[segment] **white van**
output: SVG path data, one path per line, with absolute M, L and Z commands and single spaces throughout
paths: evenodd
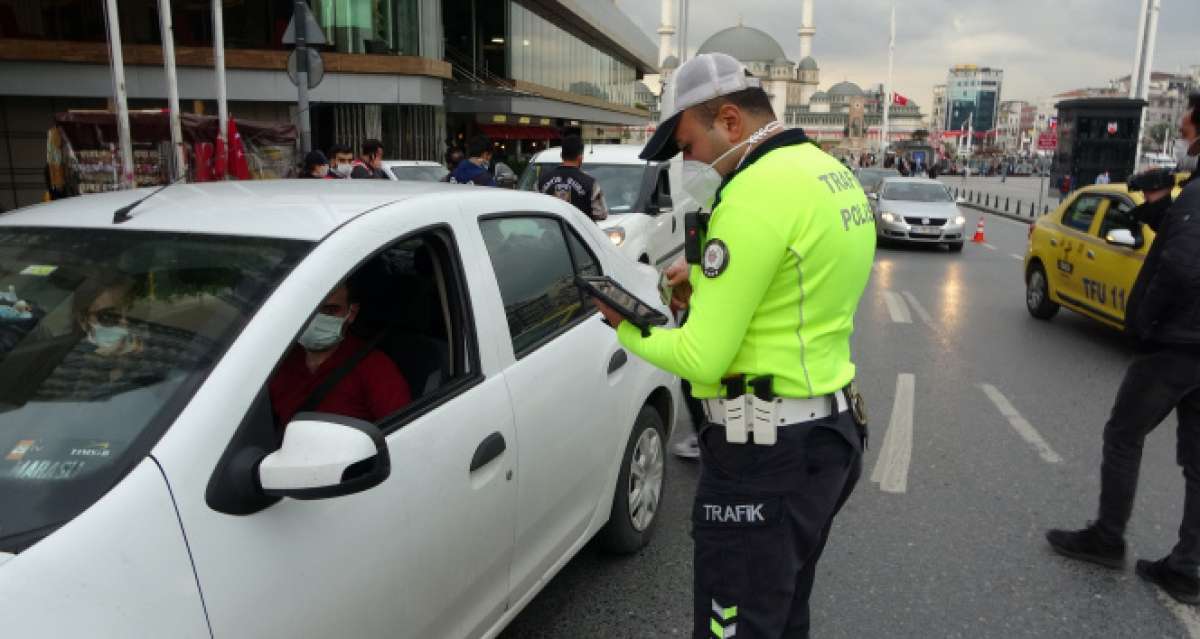
M 663 163 L 643 161 L 637 157 L 643 147 L 636 145 L 589 145 L 584 148 L 582 170 L 597 180 L 603 191 L 610 213 L 608 219 L 598 223 L 618 249 L 633 260 L 663 268 L 683 252 L 683 215 L 699 208 L 681 189 L 681 163 L 678 157 Z M 523 172 L 518 189 L 534 190 L 541 175 L 561 163 L 560 148 L 555 147 L 537 154 Z

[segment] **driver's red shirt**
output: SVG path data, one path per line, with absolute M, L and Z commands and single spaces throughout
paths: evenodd
M 373 350 L 350 372 L 326 394 L 315 410 L 319 412 L 335 414 L 376 422 L 409 404 L 411 400 L 409 385 L 393 361 L 381 351 Z M 309 371 L 305 361 L 305 350 L 295 344 L 279 367 L 269 384 L 270 399 L 279 425 L 286 425 L 302 407 L 314 390 L 346 361 L 367 345 L 362 339 L 348 335 L 328 359 L 320 365 L 315 373 Z

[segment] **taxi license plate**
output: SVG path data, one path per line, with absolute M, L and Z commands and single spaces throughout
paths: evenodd
M 941 231 L 941 227 L 927 226 L 912 226 L 912 232 L 923 234 L 927 234 L 940 235 Z

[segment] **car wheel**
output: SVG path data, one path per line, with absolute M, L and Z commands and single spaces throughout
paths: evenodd
M 1049 320 L 1059 311 L 1060 306 L 1050 299 L 1047 278 L 1044 270 L 1040 264 L 1035 264 L 1031 269 L 1027 279 L 1027 290 L 1026 295 L 1027 309 L 1032 316 L 1038 319 Z
M 666 430 L 658 411 L 645 405 L 640 411 L 624 452 L 609 520 L 600 534 L 601 544 L 610 552 L 626 554 L 639 550 L 648 543 L 656 526 L 665 478 L 665 456 Z
M 948 245 L 951 252 L 956 253 L 962 253 L 964 246 L 964 242 L 958 242 L 954 243 Z

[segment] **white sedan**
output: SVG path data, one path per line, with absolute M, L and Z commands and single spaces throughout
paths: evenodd
M 647 543 L 656 525 L 664 475 L 664 446 L 680 403 L 677 380 L 627 355 L 573 282 L 577 274 L 608 274 L 658 304 L 653 270 L 621 258 L 604 233 L 567 204 L 530 193 L 414 183 L 298 181 L 176 185 L 121 213 L 147 190 L 72 198 L 16 211 L 0 218 L 0 508 L 0 611 L 5 636 L 170 637 L 491 637 L 499 633 L 584 544 L 597 535 L 615 552 L 632 552 Z M 295 345 L 316 313 L 344 316 L 347 333 L 374 368 L 408 380 L 404 400 L 353 387 L 345 404 L 386 413 L 372 420 L 310 409 L 281 420 L 279 403 L 308 373 L 279 372 L 307 355 Z M 354 282 L 345 309 L 328 309 L 344 281 Z

